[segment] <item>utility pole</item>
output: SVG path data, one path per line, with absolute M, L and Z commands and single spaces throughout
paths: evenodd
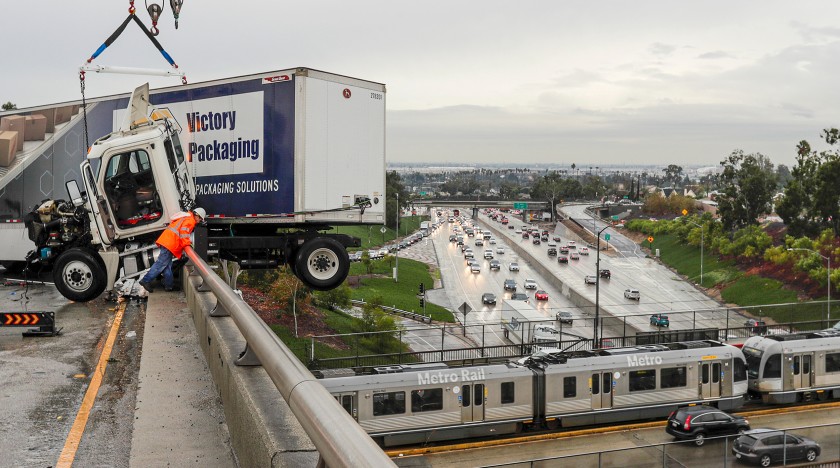
M 396 194 L 397 207 L 396 228 L 396 237 L 397 247 L 395 255 L 395 265 L 393 274 L 395 282 L 398 282 L 398 273 L 399 247 L 399 239 L 400 235 L 399 230 L 399 224 L 401 213 L 401 208 L 399 202 L 399 191 Z
M 599 346 L 598 336 L 599 318 L 599 296 L 600 274 L 600 236 L 603 231 L 610 227 L 609 224 L 597 232 L 596 237 L 597 237 L 596 246 L 597 253 L 596 256 L 596 296 L 595 311 L 594 334 L 593 349 Z

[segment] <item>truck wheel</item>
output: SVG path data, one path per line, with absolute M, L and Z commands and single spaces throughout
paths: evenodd
M 98 297 L 106 288 L 106 275 L 104 269 L 92 253 L 83 249 L 73 248 L 60 255 L 54 265 L 53 279 L 58 290 L 64 297 L 77 302 L 86 302 Z
M 309 287 L 316 290 L 330 290 L 340 285 L 345 279 L 349 273 L 350 263 L 348 255 L 342 244 L 332 238 L 315 238 L 305 242 L 298 251 L 295 263 L 295 274 Z

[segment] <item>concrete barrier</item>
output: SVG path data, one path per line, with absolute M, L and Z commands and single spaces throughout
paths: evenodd
M 200 343 L 213 378 L 221 396 L 232 445 L 240 466 L 269 467 L 291 467 L 298 468 L 318 465 L 319 454 L 266 372 L 261 366 L 249 367 L 238 366 L 233 363 L 245 348 L 245 342 L 231 317 L 209 317 L 216 300 L 211 293 L 196 290 L 201 281 L 201 277 L 184 275 L 183 285 Z

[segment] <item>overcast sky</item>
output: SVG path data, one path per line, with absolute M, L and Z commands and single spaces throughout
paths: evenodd
M 561 1 L 431 0 L 423 1 L 255 1 L 185 0 L 177 32 L 167 3 L 160 25 L 160 41 L 193 82 L 304 66 L 387 84 L 387 158 L 389 162 L 529 162 L 577 164 L 717 164 L 735 149 L 766 154 L 776 163 L 793 164 L 795 143 L 806 138 L 816 147 L 821 129 L 840 126 L 840 25 L 840 0 L 794 1 Z M 80 98 L 76 69 L 127 16 L 128 0 L 38 1 L 4 2 L 0 42 L 5 52 L 0 79 L 0 99 L 26 107 Z M 166 68 L 164 60 L 133 24 L 95 63 L 103 65 Z M 129 91 L 147 77 L 120 75 L 89 76 L 86 87 L 89 97 Z M 148 78 L 153 86 L 178 84 L 175 78 Z M 139 18 L 150 25 L 142 0 L 137 0 Z

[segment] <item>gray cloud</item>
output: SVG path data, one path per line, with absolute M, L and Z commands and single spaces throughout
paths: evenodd
M 712 51 L 701 54 L 696 57 L 699 59 L 716 59 L 731 58 L 735 58 L 730 53 L 723 51 Z
M 653 44 L 649 47 L 649 51 L 655 55 L 660 56 L 667 56 L 672 54 L 676 50 L 676 46 L 657 42 Z

